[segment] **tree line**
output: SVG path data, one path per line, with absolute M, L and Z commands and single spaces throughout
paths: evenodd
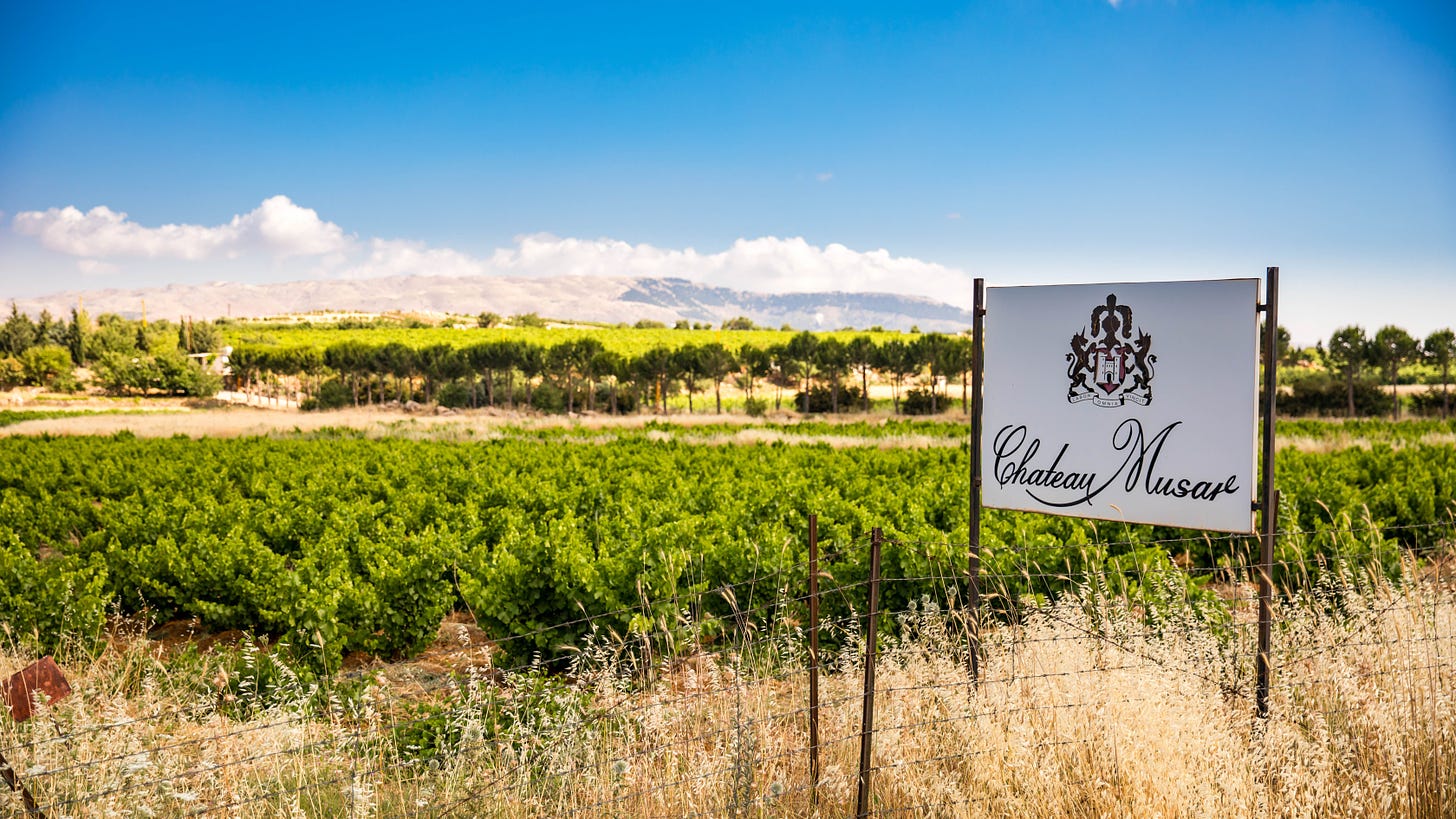
M 1450 385 L 1452 364 L 1456 356 L 1456 332 L 1449 328 L 1435 330 L 1424 341 L 1395 325 L 1384 326 L 1370 336 L 1357 324 L 1336 329 L 1327 342 L 1319 342 L 1312 353 L 1324 366 L 1324 370 L 1286 380 L 1291 388 L 1290 400 L 1280 407 L 1298 414 L 1335 414 L 1339 409 L 1348 417 L 1380 414 L 1388 407 L 1393 418 L 1400 418 L 1402 402 L 1398 389 L 1403 371 L 1412 365 L 1423 365 L 1434 370 L 1437 382 L 1428 391 L 1410 396 L 1414 409 L 1449 418 L 1451 411 Z
M 746 343 L 733 350 L 720 343 L 657 345 L 636 355 L 614 352 L 590 336 L 548 345 L 503 338 L 462 347 L 441 343 L 416 348 L 399 341 L 373 344 L 351 339 L 319 347 L 243 346 L 233 352 L 232 368 L 242 390 L 269 383 L 277 390 L 285 381 L 311 396 L 304 405 L 319 408 L 414 400 L 454 407 L 532 407 L 546 411 L 666 412 L 669 397 L 685 395 L 690 413 L 711 390 L 716 411 L 722 412 L 722 385 L 731 384 L 745 395 L 744 409 L 753 414 L 768 410 L 767 387 L 775 410 L 787 403 L 801 412 L 869 411 L 869 382 L 889 383 L 895 414 L 938 413 L 957 402 L 967 410 L 973 349 L 969 336 L 929 333 L 878 341 L 867 334 L 846 339 L 803 331 L 781 344 Z M 1419 413 L 1451 417 L 1451 366 L 1456 354 L 1456 333 L 1442 328 L 1420 341 L 1397 326 L 1385 326 L 1369 337 L 1359 326 L 1346 326 L 1312 348 L 1293 348 L 1286 328 L 1278 328 L 1282 412 L 1291 415 L 1379 415 L 1388 411 L 1398 418 L 1403 404 L 1395 385 L 1413 378 L 1412 365 L 1426 367 L 1433 386 L 1406 399 Z
M 161 394 L 203 396 L 215 394 L 221 385 L 221 376 L 208 370 L 207 360 L 221 348 L 222 335 L 212 322 L 130 320 L 114 314 L 102 314 L 93 321 L 81 309 L 71 309 L 69 319 L 56 319 L 46 310 L 34 321 L 12 304 L 12 310 L 0 329 L 0 387 L 35 386 L 66 393 L 83 387 L 79 373 L 85 370 L 94 382 L 112 394 Z
M 869 411 L 869 382 L 889 383 L 896 414 L 937 413 L 955 403 L 955 382 L 963 411 L 968 403 L 971 344 L 968 336 L 931 333 L 879 340 L 867 334 L 847 338 L 804 331 L 779 344 L 747 343 L 734 349 L 717 342 L 657 345 L 634 355 L 611 350 L 590 336 L 553 344 L 503 338 L 462 346 L 442 343 L 424 346 L 345 339 L 324 346 L 245 344 L 230 352 L 231 377 L 237 389 L 292 395 L 311 409 L 415 401 L 453 407 L 532 407 L 546 411 L 666 412 L 670 398 L 686 395 L 689 412 L 711 391 L 715 410 L 722 412 L 722 386 L 728 383 L 743 393 L 745 410 L 759 413 L 786 403 L 802 412 Z M 80 389 L 82 375 L 112 394 L 212 395 L 222 384 L 209 362 L 224 347 L 220 325 L 205 321 L 134 320 L 106 313 L 93 320 L 78 308 L 60 320 L 45 312 L 33 320 L 13 306 L 0 329 L 0 388 L 28 385 L 63 391 Z M 1293 348 L 1287 330 L 1278 327 L 1283 413 L 1293 415 L 1400 415 L 1404 404 L 1421 413 L 1451 417 L 1451 366 L 1456 355 L 1456 333 L 1444 327 L 1422 340 L 1391 324 L 1371 334 L 1350 324 L 1308 349 Z M 1412 379 L 1417 365 L 1432 388 L 1402 398 L 1395 386 Z M 481 327 L 500 322 L 492 313 L 482 315 Z
M 787 391 L 792 406 L 803 412 L 869 411 L 873 403 L 868 399 L 870 377 L 890 382 L 895 413 L 938 413 L 952 401 L 950 386 L 959 379 L 962 408 L 968 403 L 971 345 L 969 337 L 932 333 L 877 343 L 867 334 L 844 340 L 803 331 L 781 344 L 761 346 L 748 343 L 734 349 L 717 342 L 653 347 L 633 356 L 606 349 L 597 338 L 578 338 L 551 345 L 502 338 L 462 347 L 441 343 L 418 348 L 397 341 L 379 344 L 347 339 L 324 347 L 243 345 L 232 351 L 229 362 L 238 390 L 291 389 L 310 396 L 301 403 L 310 409 L 413 400 L 453 407 L 532 407 L 547 411 L 595 411 L 619 413 L 648 409 L 666 413 L 671 397 L 686 395 L 689 413 L 697 410 L 699 395 L 706 410 L 710 390 L 715 411 L 722 412 L 724 383 L 743 392 L 748 413 L 766 412 L 771 388 L 774 408 L 783 408 Z M 916 379 L 929 373 L 931 382 L 918 388 Z

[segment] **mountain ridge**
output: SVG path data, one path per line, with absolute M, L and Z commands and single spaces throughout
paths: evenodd
M 743 315 L 763 326 L 824 329 L 879 326 L 889 329 L 957 332 L 971 326 L 970 311 L 927 298 L 897 294 L 838 291 L 770 294 L 707 285 L 680 278 L 558 276 L 554 277 L 459 277 L 403 275 L 377 278 L 312 280 L 261 284 L 218 282 L 127 289 L 117 288 L 83 290 L 12 300 L 21 311 L 35 316 L 45 309 L 60 317 L 79 303 L 91 314 L 114 313 L 126 316 L 217 318 L 226 316 L 263 318 L 268 316 L 322 311 L 407 312 L 473 315 L 487 311 L 505 315 L 532 313 L 566 319 L 609 323 L 632 322 L 644 319 L 671 323 L 682 320 L 716 324 Z

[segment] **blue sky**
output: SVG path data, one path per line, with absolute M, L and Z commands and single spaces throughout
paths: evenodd
M 485 4 L 382 6 L 362 4 L 3 4 L 0 8 L 0 296 L 223 279 L 257 281 L 409 272 L 484 275 L 576 272 L 675 275 L 755 290 L 896 289 L 965 303 L 973 274 L 993 284 L 1250 276 L 1281 265 L 1284 323 L 1310 344 L 1342 323 L 1402 324 L 1418 334 L 1456 322 L 1456 4 L 1428 3 L 1226 3 L 1150 0 L 1007 0 L 958 4 Z

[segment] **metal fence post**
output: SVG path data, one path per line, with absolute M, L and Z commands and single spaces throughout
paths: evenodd
M 33 816 L 37 816 L 41 819 L 45 819 L 45 815 L 38 807 L 34 797 L 22 782 L 4 756 L 0 753 L 0 777 L 11 790 L 20 794 L 27 814 Z
M 970 616 L 968 671 L 973 684 L 978 686 L 980 674 L 980 595 L 981 520 L 982 506 L 981 495 L 982 475 L 981 452 L 982 424 L 982 383 L 984 376 L 984 332 L 985 300 L 984 279 L 976 278 L 974 282 L 974 306 L 972 340 L 972 392 L 970 455 L 970 512 L 968 526 L 969 553 L 968 558 L 969 590 L 967 605 Z
M 863 705 L 856 815 L 860 819 L 868 816 L 870 808 L 871 762 L 872 753 L 875 686 L 875 673 L 882 531 L 878 526 L 872 529 L 869 590 L 864 667 Z
M 809 532 L 808 573 L 809 639 L 809 742 L 810 794 L 811 806 L 817 806 L 818 800 L 817 786 L 820 778 L 819 699 L 819 668 L 820 662 L 818 632 L 819 626 L 818 549 L 817 514 L 810 514 L 808 520 Z

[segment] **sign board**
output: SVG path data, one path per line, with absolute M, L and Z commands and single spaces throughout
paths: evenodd
M 0 698 L 15 722 L 26 722 L 33 714 L 36 694 L 43 694 L 46 702 L 51 703 L 72 693 L 69 684 L 52 657 L 46 656 L 0 682 Z
M 1093 518 L 1243 533 L 1254 533 L 1252 504 L 1255 493 L 1259 279 L 1211 281 L 1091 284 L 988 288 L 986 298 L 982 428 L 983 502 L 986 506 Z

